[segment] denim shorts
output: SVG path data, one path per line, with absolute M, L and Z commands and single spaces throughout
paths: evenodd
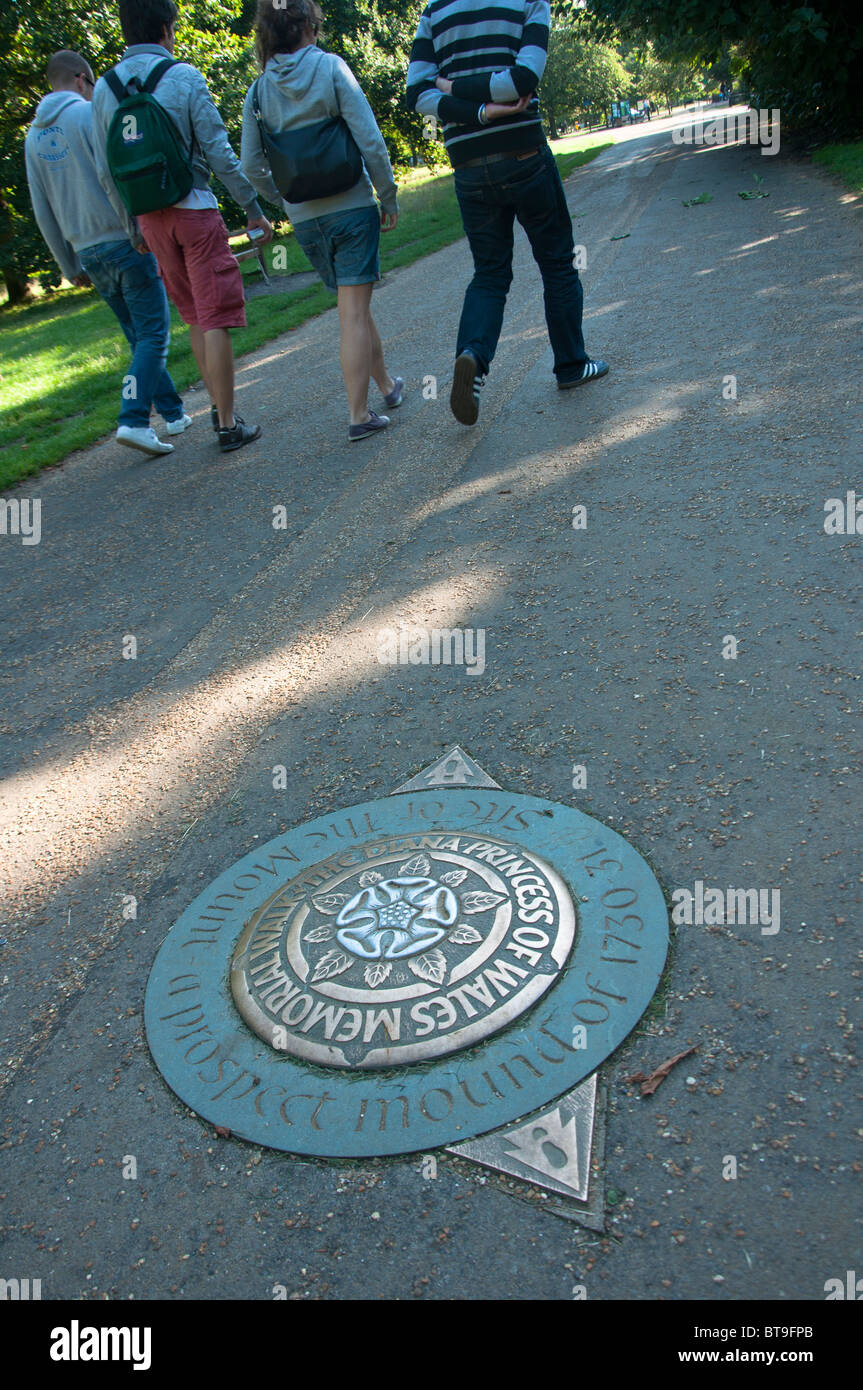
M 375 205 L 331 214 L 297 223 L 294 229 L 297 241 L 328 289 L 336 291 L 338 285 L 361 285 L 380 280 L 379 248 L 380 236 L 380 212 Z

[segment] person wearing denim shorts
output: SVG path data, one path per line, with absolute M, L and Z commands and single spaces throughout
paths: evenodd
M 506 9 L 485 10 L 477 0 L 431 0 L 422 14 L 412 49 L 407 80 L 407 103 L 427 119 L 443 121 L 445 145 L 453 166 L 455 188 L 474 263 L 474 276 L 467 289 L 459 326 L 451 400 L 452 412 L 461 423 L 473 424 L 478 417 L 479 394 L 498 344 L 512 271 L 514 221 L 518 220 L 525 230 L 543 280 L 545 313 L 558 387 L 565 390 L 607 374 L 608 364 L 588 358 L 582 334 L 582 286 L 573 262 L 572 224 L 557 167 L 543 132 L 535 93 L 545 68 L 550 17 L 548 0 L 509 0 Z
M 93 152 L 91 96 L 95 82 L 91 67 L 79 54 L 62 49 L 48 61 L 48 81 L 53 91 L 41 102 L 24 144 L 28 179 L 37 222 L 62 272 L 74 285 L 92 284 L 117 318 L 134 355 L 124 379 L 117 435 L 118 442 L 153 456 L 171 453 L 174 446 L 158 438 L 150 423 L 152 404 L 165 420 L 169 435 L 179 434 L 192 423 L 166 369 L 170 325 L 168 303 L 153 255 L 135 248 L 129 238 L 136 231 L 118 197 L 112 202 L 101 186 Z
M 395 183 L 386 147 L 371 110 L 350 69 L 341 59 L 316 47 L 322 13 L 314 0 L 286 0 L 284 7 L 275 7 L 270 0 L 257 0 L 256 45 L 262 72 L 256 87 L 263 126 L 272 133 L 314 125 L 341 114 L 362 153 L 365 168 L 356 185 L 341 193 L 299 204 L 284 201 L 274 181 L 255 116 L 251 89 L 244 105 L 241 162 L 246 177 L 263 197 L 284 208 L 292 222 L 297 240 L 326 287 L 336 293 L 340 323 L 340 360 L 350 411 L 349 441 L 356 442 L 387 427 L 390 418 L 368 409 L 369 379 L 376 381 L 388 409 L 401 405 L 405 381 L 391 376 L 385 364 L 380 336 L 370 311 L 372 287 L 380 279 L 379 236 L 396 225 L 398 213 Z M 379 209 L 372 185 L 380 198 Z

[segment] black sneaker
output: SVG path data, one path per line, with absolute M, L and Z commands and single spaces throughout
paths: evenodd
M 261 433 L 261 426 L 248 426 L 240 417 L 235 415 L 233 428 L 219 428 L 218 435 L 219 446 L 221 452 L 227 452 L 238 449 L 258 438 Z
M 211 404 L 211 421 L 214 432 L 218 434 L 220 430 L 220 426 L 218 409 L 215 404 Z M 235 413 L 234 418 L 235 425 L 241 425 L 245 423 L 242 417 Z
M 601 360 L 594 360 L 588 359 L 583 365 L 581 373 L 575 378 L 566 380 L 558 379 L 558 389 L 565 390 L 599 378 L 607 374 L 609 370 L 608 364 Z
M 456 357 L 450 400 L 451 411 L 459 422 L 466 425 L 473 425 L 478 418 L 479 396 L 485 377 L 480 371 L 477 360 L 468 350 Z

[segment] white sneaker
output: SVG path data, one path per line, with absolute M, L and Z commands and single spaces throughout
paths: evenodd
M 174 446 L 164 442 L 159 439 L 151 427 L 138 427 L 120 426 L 117 431 L 116 438 L 118 442 L 153 456 L 168 454 L 174 451 Z
M 170 435 L 177 435 L 182 433 L 193 424 L 193 419 L 185 413 L 181 418 L 172 422 L 166 422 L 166 432 Z

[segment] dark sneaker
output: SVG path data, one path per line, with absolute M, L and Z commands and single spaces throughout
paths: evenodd
M 261 426 L 248 426 L 240 417 L 235 415 L 233 428 L 219 428 L 218 435 L 219 446 L 221 452 L 227 452 L 238 449 L 258 438 L 261 433 Z
M 450 399 L 451 410 L 456 419 L 464 425 L 473 425 L 478 418 L 479 404 L 479 394 L 485 379 L 474 356 L 467 351 L 460 354 L 456 359 Z
M 572 379 L 558 379 L 558 389 L 562 390 L 571 388 L 599 378 L 607 374 L 609 370 L 608 364 L 601 360 L 592 360 L 588 359 L 584 364 L 580 375 Z
M 384 405 L 389 409 L 396 408 L 402 404 L 404 396 L 405 381 L 401 378 L 397 376 L 394 380 L 394 386 L 392 391 L 384 396 Z
M 219 416 L 217 407 L 211 403 L 211 421 L 214 432 L 218 434 L 220 430 Z M 241 416 L 235 413 L 234 418 L 235 425 L 242 425 L 246 423 Z
M 356 442 L 389 427 L 390 421 L 387 416 L 380 416 L 370 410 L 368 420 L 362 423 L 349 425 L 349 442 Z

